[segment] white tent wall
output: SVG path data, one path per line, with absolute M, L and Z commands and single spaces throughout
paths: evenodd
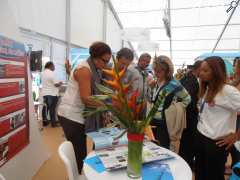
M 95 41 L 102 41 L 103 39 L 103 2 L 100 0 L 71 0 L 71 42 L 75 44 L 79 45 L 83 47 L 88 47 Z
M 21 27 L 47 35 L 58 39 L 65 40 L 65 24 L 66 0 L 11 0 L 9 2 L 16 18 L 17 24 L 20 28 Z
M 66 45 L 62 43 L 55 41 L 53 41 L 52 44 L 52 58 L 55 65 L 55 70 L 54 72 L 56 76 L 56 79 L 60 81 L 66 82 L 67 78 L 65 67 L 64 62 L 65 64 L 66 50 Z
M 104 9 L 103 0 L 87 0 L 89 1 L 81 0 L 71 0 L 71 42 L 80 46 L 87 48 L 95 41 L 104 41 L 103 33 L 104 35 L 103 28 L 104 30 L 103 15 L 104 17 L 103 11 Z M 122 47 L 121 34 L 120 27 L 108 5 L 107 7 L 106 24 L 106 41 L 111 47 L 114 51 L 118 51 Z
M 172 37 L 172 47 L 173 61 L 176 66 L 185 62 L 190 65 L 194 58 L 206 52 L 211 52 L 231 12 L 227 13 L 226 11 L 230 6 L 231 0 L 189 0 L 175 1 L 171 0 L 171 15 Z M 150 35 L 151 41 L 159 43 L 159 52 L 156 54 L 162 54 L 164 53 L 169 56 L 170 52 L 169 38 L 167 37 L 164 25 L 162 20 L 167 0 L 160 1 L 158 0 L 132 0 L 128 1 L 116 0 L 111 0 L 112 3 L 119 16 L 124 28 L 129 28 L 142 27 L 150 29 L 151 34 Z M 216 51 L 226 51 L 231 52 L 240 50 L 240 6 L 238 6 L 223 36 L 216 49 Z
M 111 47 L 113 51 L 113 52 L 117 52 L 118 50 L 122 48 L 121 30 L 121 29 L 119 25 L 114 17 L 114 16 L 110 9 L 108 7 L 107 12 L 107 25 L 106 32 L 107 30 L 106 37 L 106 41 Z
M 8 180 L 31 180 L 34 175 L 38 170 L 43 163 L 48 157 L 49 155 L 45 148 L 45 146 L 42 141 L 38 128 L 37 121 L 34 115 L 33 102 L 32 95 L 29 98 L 29 104 L 30 110 L 29 108 L 30 116 L 29 118 L 30 122 L 30 144 L 10 160 L 6 164 L 0 168 L 0 173 Z M 8 3 L 8 0 L 0 0 L 0 22 L 4 22 L 4 26 L 0 26 L 0 35 L 2 35 L 18 41 L 22 43 L 22 38 L 17 27 L 16 22 L 13 15 L 12 16 L 11 10 Z M 31 77 L 29 72 L 28 80 L 29 78 L 29 85 L 31 82 Z M 29 86 L 29 94 L 32 94 L 31 86 Z
M 23 41 L 25 45 L 32 45 L 32 49 L 33 51 L 37 51 L 42 50 L 43 52 L 42 56 L 45 57 L 49 57 L 50 59 L 51 43 L 50 39 L 46 38 L 39 37 L 37 36 L 24 33 L 21 33 Z
M 66 41 L 66 0 L 34 0 L 36 1 L 28 0 L 11 0 L 9 3 L 16 19 L 17 25 L 22 28 L 61 40 Z M 83 47 L 89 47 L 90 44 L 95 41 L 103 41 L 103 0 L 70 0 L 70 13 L 71 24 L 70 31 L 71 43 Z M 121 46 L 120 34 L 119 30 L 120 28 L 108 6 L 107 13 L 106 38 L 107 42 L 111 45 L 114 50 L 118 50 Z

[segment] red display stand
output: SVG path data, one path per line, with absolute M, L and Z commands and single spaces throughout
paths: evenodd
M 0 167 L 5 164 L 8 160 L 12 158 L 25 147 L 29 144 L 29 122 L 28 85 L 27 62 L 27 55 L 23 44 L 2 36 L 0 34 Z

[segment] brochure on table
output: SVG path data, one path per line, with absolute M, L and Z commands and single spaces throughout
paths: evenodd
M 101 149 L 107 148 L 111 148 L 115 146 L 122 145 L 126 145 L 127 143 L 128 142 L 126 133 L 125 132 L 124 134 L 125 130 L 117 128 L 118 127 L 115 127 L 111 128 L 104 128 L 97 130 L 99 131 L 87 133 L 87 136 L 91 138 L 94 143 L 94 146 L 96 150 Z
M 126 146 L 119 146 L 112 149 L 97 150 L 96 153 L 102 162 L 107 171 L 110 171 L 122 168 L 127 167 L 127 163 L 128 147 Z M 162 150 L 162 148 L 155 144 L 151 142 L 147 141 L 146 140 L 143 144 L 143 155 L 142 153 L 144 163 L 149 163 L 149 162 L 165 160 L 174 158 L 170 155 Z
M 96 132 L 87 133 L 87 137 L 88 136 L 93 140 L 95 147 L 95 151 L 97 155 L 97 159 L 98 157 L 107 171 L 110 171 L 122 168 L 127 167 L 127 157 L 128 149 L 127 142 L 127 137 L 126 133 L 118 139 L 115 137 L 117 137 L 122 134 L 125 130 L 123 130 L 115 127 L 113 128 L 105 128 L 101 129 Z M 147 163 L 155 161 L 165 160 L 173 158 L 174 157 L 170 155 L 159 146 L 151 142 L 146 140 L 143 144 L 143 163 Z
M 28 97 L 27 60 L 27 56 L 24 45 L 20 43 L 4 37 L 0 35 L 0 166 L 1 166 L 23 149 L 29 142 L 29 118 Z

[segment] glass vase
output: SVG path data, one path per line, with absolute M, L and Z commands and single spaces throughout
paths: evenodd
M 144 135 L 142 134 L 134 134 L 128 133 L 128 160 L 127 173 L 130 178 L 136 179 L 141 177 L 142 163 L 142 155 L 143 141 Z

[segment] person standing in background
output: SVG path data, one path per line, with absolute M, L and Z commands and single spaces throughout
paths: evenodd
M 225 165 L 227 158 L 228 153 L 227 148 L 227 144 L 222 146 L 218 144 L 220 139 L 229 135 L 236 132 L 236 128 L 237 112 L 240 111 L 240 92 L 234 87 L 226 84 L 227 77 L 226 76 L 226 69 L 222 64 L 224 63 L 222 58 L 215 56 L 206 58 L 201 64 L 200 79 L 200 96 L 201 100 L 199 120 L 197 125 L 197 129 L 195 145 L 196 151 L 196 156 L 195 180 L 224 180 L 224 175 Z
M 117 52 L 116 59 L 117 67 L 119 71 L 126 69 L 125 73 L 121 80 L 124 84 L 130 84 L 129 90 L 128 93 L 129 98 L 132 92 L 131 87 L 131 85 L 132 79 L 131 74 L 128 70 L 129 65 L 131 64 L 134 58 L 134 55 L 132 50 L 128 48 L 122 48 Z M 114 106 L 118 107 L 119 106 L 119 102 L 114 100 L 113 101 Z
M 147 53 L 145 53 L 141 55 L 138 61 L 137 65 L 130 65 L 129 68 L 128 68 L 131 73 L 132 78 L 133 80 L 132 85 L 132 89 L 134 90 L 138 90 L 140 96 L 138 97 L 141 98 L 145 98 L 146 96 L 147 87 L 147 83 L 148 73 L 147 68 L 149 65 L 151 61 L 151 56 Z
M 93 100 L 90 96 L 98 94 L 96 83 L 101 83 L 101 70 L 107 67 L 112 55 L 111 49 L 106 43 L 102 42 L 95 42 L 90 46 L 89 50 L 90 56 L 87 60 L 80 62 L 76 69 L 71 71 L 69 80 L 66 91 L 62 99 L 58 109 L 58 116 L 64 132 L 66 139 L 72 143 L 76 157 L 79 174 L 81 174 L 82 169 L 83 165 L 83 161 L 86 156 L 87 152 L 86 141 L 86 131 L 94 131 L 100 128 L 100 116 L 90 116 L 86 118 L 83 117 L 83 112 L 88 108 L 95 108 L 101 106 L 101 104 Z
M 144 53 L 140 55 L 137 65 L 134 64 L 129 66 L 128 71 L 130 72 L 132 81 L 132 86 L 131 84 L 132 91 L 138 91 L 139 95 L 138 97 L 138 101 L 145 100 L 147 99 L 147 95 L 148 79 L 148 73 L 147 68 L 149 65 L 151 61 L 151 57 L 150 54 L 146 53 Z M 141 117 L 144 117 L 146 113 L 146 106 L 141 114 Z
M 127 48 L 124 48 L 120 49 L 117 53 L 116 57 L 118 70 L 120 71 L 124 69 L 125 67 L 126 69 L 126 71 L 124 77 L 122 79 L 123 83 L 128 84 L 128 83 L 132 83 L 132 77 L 130 73 L 128 67 L 129 69 L 129 65 L 133 62 L 134 56 L 133 51 L 131 49 Z
M 62 82 L 56 80 L 54 72 L 55 68 L 54 63 L 50 61 L 45 64 L 45 66 L 44 70 L 41 75 L 42 85 L 42 94 L 45 105 L 46 103 L 46 107 L 44 106 L 42 110 L 43 124 L 47 119 L 47 113 L 51 114 L 50 115 L 50 119 L 51 125 L 52 127 L 56 127 L 56 108 L 58 100 L 58 90 L 59 92 L 58 86 L 59 88 L 62 84 Z
M 192 66 L 190 70 L 184 76 L 180 81 L 180 82 L 183 86 L 188 92 L 191 97 L 191 101 L 189 105 L 187 106 L 186 111 L 186 119 L 187 125 L 185 129 L 183 131 L 182 136 L 180 142 L 179 154 L 189 165 L 193 170 L 194 164 L 194 158 L 195 154 L 194 145 L 197 128 L 198 117 L 199 109 L 198 111 L 199 90 L 199 84 L 198 79 L 200 71 L 200 69 L 202 61 L 196 61 Z
M 153 134 L 157 141 L 159 141 L 159 145 L 164 147 L 168 149 L 170 149 L 170 137 L 171 129 L 168 129 L 167 125 L 167 121 L 166 112 L 173 102 L 180 102 L 182 107 L 184 107 L 184 111 L 191 100 L 190 96 L 183 86 L 178 81 L 173 78 L 173 74 L 174 70 L 172 62 L 169 57 L 162 55 L 157 57 L 156 57 L 153 62 L 153 67 L 155 75 L 157 79 L 155 83 L 155 88 L 152 83 L 152 88 L 156 90 L 151 94 L 151 102 L 155 104 L 159 104 L 159 107 L 157 108 L 157 112 L 154 116 L 151 122 Z M 166 91 L 167 95 L 162 99 L 161 98 L 161 93 Z M 183 129 L 183 127 L 176 127 L 179 129 Z

